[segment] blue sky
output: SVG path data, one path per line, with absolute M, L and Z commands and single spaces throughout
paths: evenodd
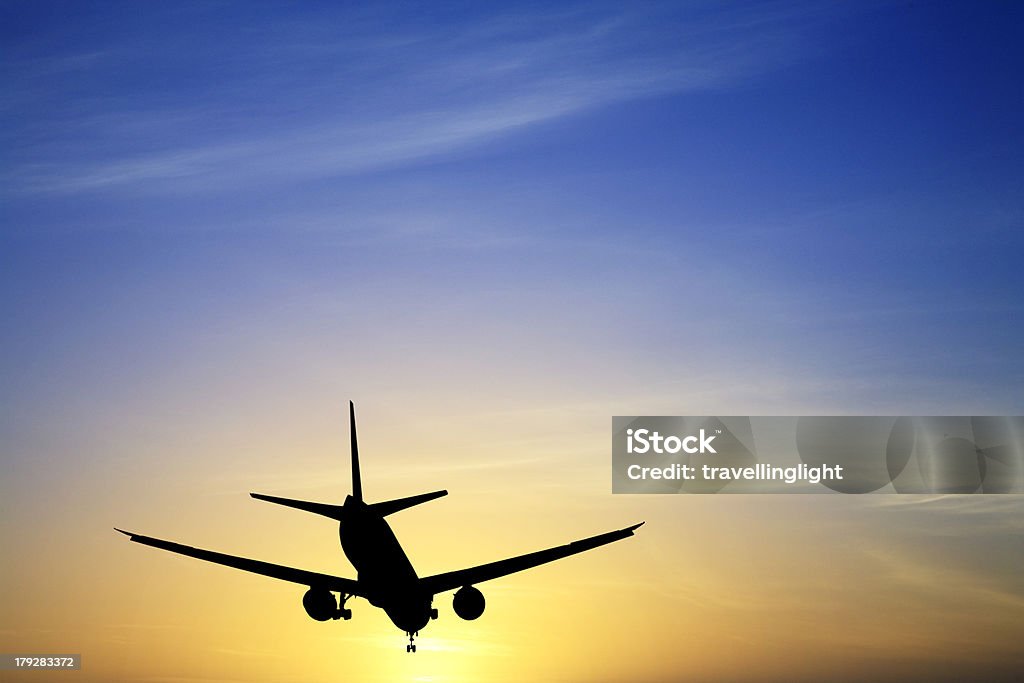
M 710 391 L 716 367 L 736 382 L 808 381 L 788 407 L 821 405 L 820 387 L 833 410 L 1019 411 L 1021 319 L 1021 163 L 1020 10 L 1008 5 L 867 3 L 595 4 L 477 6 L 228 4 L 159 6 L 10 3 L 5 8 L 3 242 L 4 373 L 17 378 L 32 367 L 96 365 L 100 351 L 183 346 L 217 319 L 243 318 L 277 336 L 307 313 L 303 336 L 350 336 L 331 310 L 344 309 L 366 345 L 418 331 L 436 341 L 445 364 L 490 344 L 504 350 L 479 361 L 503 363 L 522 345 L 504 340 L 520 319 L 523 345 L 592 359 L 592 368 L 625 365 L 641 385 L 699 377 Z M 167 361 L 147 356 L 126 372 Z

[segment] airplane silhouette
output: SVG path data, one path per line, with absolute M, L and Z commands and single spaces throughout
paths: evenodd
M 385 519 L 390 514 L 447 495 L 444 490 L 370 504 L 363 501 L 359 464 L 354 405 L 349 401 L 352 472 L 352 492 L 341 506 L 251 493 L 253 498 L 310 512 L 339 521 L 340 544 L 347 558 L 357 571 L 357 579 L 344 578 L 211 551 L 115 529 L 134 542 L 203 560 L 307 586 L 302 602 L 306 612 L 313 620 L 350 619 L 353 612 L 344 606 L 351 597 L 363 597 L 376 607 L 383 609 L 394 624 L 409 636 L 408 652 L 416 652 L 414 638 L 439 612 L 431 605 L 436 594 L 458 589 L 453 598 L 453 609 L 461 619 L 474 620 L 481 616 L 485 607 L 485 596 L 474 585 L 560 559 L 629 537 L 643 522 L 620 530 L 608 532 L 559 546 L 473 567 L 420 578 L 416 573 L 405 552 Z

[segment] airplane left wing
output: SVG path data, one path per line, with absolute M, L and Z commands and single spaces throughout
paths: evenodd
M 366 596 L 356 580 L 319 573 L 221 553 L 197 548 L 177 543 L 136 534 L 114 528 L 119 532 L 128 536 L 131 541 L 195 558 L 262 575 L 312 587 L 320 587 L 350 595 Z
M 559 546 L 470 568 L 429 576 L 420 580 L 420 585 L 433 594 L 439 593 L 501 577 L 541 565 L 632 536 L 634 531 L 641 526 L 643 522 L 626 528 L 598 535 Z

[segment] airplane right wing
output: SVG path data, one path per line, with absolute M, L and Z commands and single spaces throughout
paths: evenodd
M 479 583 L 531 568 L 611 543 L 632 536 L 635 529 L 642 527 L 642 522 L 627 528 L 598 535 L 552 548 L 469 568 L 426 577 L 420 580 L 420 585 L 428 590 L 432 595 L 464 586 Z
M 365 597 L 364 591 L 356 580 L 324 574 L 207 550 L 115 529 L 121 533 L 127 535 L 131 541 L 183 555 L 294 583 L 336 591 L 346 594 Z

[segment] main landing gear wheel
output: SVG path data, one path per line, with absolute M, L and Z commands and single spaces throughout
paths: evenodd
M 347 600 L 354 596 L 342 593 L 339 608 L 335 614 L 334 619 L 350 620 L 352 617 L 352 610 L 345 607 Z

